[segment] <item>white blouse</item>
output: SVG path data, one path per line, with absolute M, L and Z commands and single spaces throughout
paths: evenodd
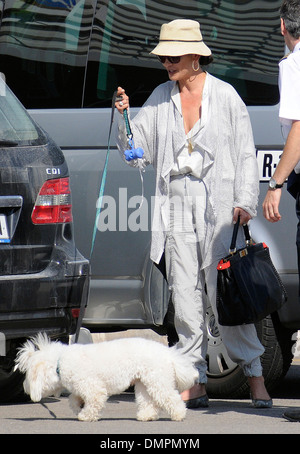
M 201 133 L 192 137 L 198 149 L 203 150 L 203 163 L 202 178 L 205 182 L 207 190 L 206 230 L 202 269 L 223 257 L 228 251 L 232 234 L 232 214 L 235 207 L 241 207 L 252 216 L 256 215 L 259 185 L 258 167 L 250 120 L 246 107 L 232 86 L 207 73 L 204 88 L 207 97 L 204 101 L 201 118 Z M 143 166 L 150 164 L 155 168 L 155 194 L 152 220 L 151 259 L 158 264 L 163 253 L 169 220 L 169 192 L 170 172 L 176 168 L 175 158 L 185 146 L 186 138 L 182 116 L 172 100 L 171 94 L 176 85 L 175 81 L 167 81 L 156 88 L 131 122 L 131 126 L 135 145 L 144 149 L 144 157 L 139 160 Z M 125 123 L 120 114 L 117 144 L 123 158 L 124 152 L 128 147 Z M 242 231 L 236 247 L 240 247 L 244 244 Z M 138 166 L 137 160 L 133 160 L 128 163 L 132 166 Z
M 176 151 L 174 158 L 174 165 L 171 171 L 171 176 L 182 174 L 191 174 L 200 179 L 202 174 L 203 166 L 204 151 L 196 142 L 196 140 L 199 135 L 201 130 L 206 122 L 208 106 L 207 105 L 208 98 L 206 89 L 207 83 L 204 87 L 202 104 L 201 109 L 201 117 L 186 135 L 186 141 L 180 150 Z M 182 117 L 181 99 L 178 84 L 175 85 L 171 93 L 171 97 L 176 107 Z

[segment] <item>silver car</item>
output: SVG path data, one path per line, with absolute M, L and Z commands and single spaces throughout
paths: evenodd
M 90 259 L 92 272 L 89 301 L 84 320 L 84 326 L 95 332 L 150 328 L 169 337 L 173 342 L 172 307 L 162 263 L 159 268 L 150 261 L 149 252 L 151 221 L 151 198 L 154 193 L 154 171 L 150 168 L 143 174 L 144 200 L 141 209 L 142 182 L 138 170 L 127 167 L 116 150 L 115 141 L 111 142 L 101 214 L 96 219 L 100 185 L 107 156 L 112 96 L 118 85 L 124 86 L 130 96 L 132 117 L 158 83 L 166 81 L 166 74 L 157 60 L 148 54 L 157 41 L 161 24 L 182 16 L 200 21 L 205 40 L 213 51 L 215 61 L 207 70 L 233 85 L 247 104 L 252 122 L 260 171 L 260 208 L 267 188 L 267 183 L 284 147 L 278 120 L 278 61 L 284 54 L 284 45 L 280 32 L 278 11 L 282 0 L 266 1 L 250 0 L 246 2 L 191 0 L 158 1 L 154 0 L 68 0 L 64 2 L 17 0 L 5 0 L 0 37 L 1 70 L 5 73 L 8 83 L 34 117 L 62 148 L 70 170 L 76 245 L 83 255 Z M 296 224 L 293 199 L 284 190 L 281 206 L 283 221 L 273 226 L 263 219 L 261 207 L 257 218 L 250 224 L 253 240 L 266 242 L 288 291 L 288 302 L 279 313 L 267 318 L 256 327 L 266 349 L 263 359 L 265 380 L 270 390 L 275 387 L 287 371 L 292 359 L 293 333 L 300 328 L 300 307 L 298 303 L 298 278 L 295 242 Z M 209 343 L 208 360 L 209 394 L 227 397 L 243 396 L 249 391 L 246 381 L 238 366 L 229 359 L 218 330 L 213 311 L 208 307 L 207 322 Z M 93 243 L 93 231 L 96 224 L 96 237 Z

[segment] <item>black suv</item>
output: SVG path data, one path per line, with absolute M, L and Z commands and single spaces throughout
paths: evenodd
M 71 197 L 67 165 L 63 153 L 45 132 L 40 129 L 1 78 L 0 83 L 0 402 L 17 400 L 22 394 L 23 377 L 13 370 L 16 351 L 21 342 L 40 331 L 46 332 L 52 338 L 67 339 L 76 329 L 80 307 L 84 307 L 87 302 L 90 273 L 88 260 L 83 257 L 76 248 L 73 233 Z

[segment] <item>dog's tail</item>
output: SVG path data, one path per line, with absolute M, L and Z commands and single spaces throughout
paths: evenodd
M 185 390 L 189 389 L 197 382 L 199 375 L 198 371 L 192 363 L 190 359 L 180 353 L 173 347 L 169 349 L 172 351 L 173 363 L 177 388 L 180 393 Z

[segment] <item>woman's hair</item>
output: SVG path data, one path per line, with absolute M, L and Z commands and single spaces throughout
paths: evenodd
M 281 6 L 280 11 L 280 16 L 284 21 L 286 29 L 294 39 L 299 39 L 300 35 L 300 0 L 284 0 Z
M 211 55 L 209 56 L 200 56 L 199 62 L 200 66 L 205 66 L 211 64 L 213 60 L 213 56 Z

